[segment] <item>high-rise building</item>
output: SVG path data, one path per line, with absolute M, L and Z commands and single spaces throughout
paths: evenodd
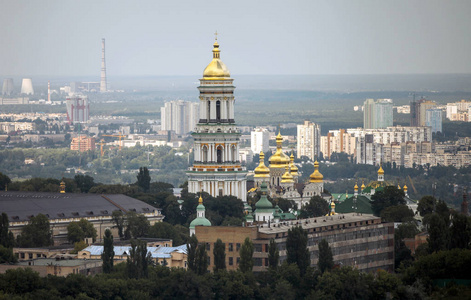
M 267 129 L 265 128 L 255 128 L 251 133 L 251 148 L 252 152 L 257 154 L 261 151 L 266 152 L 268 152 L 269 148 L 269 133 Z
M 305 156 L 314 161 L 314 160 L 318 158 L 320 154 L 320 147 L 321 127 L 320 125 L 309 121 L 304 121 L 304 124 L 300 125 L 297 125 L 297 158 L 302 158 L 300 157 Z
M 5 78 L 3 82 L 2 95 L 5 96 L 11 96 L 13 92 L 14 89 L 13 80 L 12 78 Z
M 76 96 L 66 98 L 67 117 L 69 124 L 83 123 L 88 122 L 89 118 L 89 109 L 88 96 L 78 95 Z
M 452 121 L 461 121 L 470 122 L 471 120 L 469 116 L 471 115 L 471 101 L 461 100 L 461 101 L 453 103 L 447 103 L 446 110 L 446 118 L 447 118 Z
M 367 99 L 364 103 L 364 129 L 372 129 L 385 128 L 393 125 L 393 104 L 391 99 L 379 99 L 375 101 L 374 99 Z
M 96 147 L 95 142 L 95 138 L 91 137 L 83 136 L 77 136 L 79 137 L 75 137 L 72 139 L 70 148 L 71 150 L 83 152 L 91 150 L 95 150 Z
M 187 170 L 188 180 L 188 192 L 195 193 L 205 191 L 214 197 L 226 195 L 232 195 L 246 202 L 247 191 L 246 186 L 247 173 L 239 161 L 239 145 L 240 133 L 234 121 L 234 89 L 233 80 L 230 76 L 230 72 L 220 58 L 219 44 L 216 39 L 213 50 L 213 59 L 205 69 L 198 88 L 200 93 L 200 115 L 196 130 L 193 134 L 194 140 L 194 165 Z
M 23 78 L 22 83 L 21 90 L 21 94 L 32 95 L 34 95 L 34 91 L 31 78 Z
M 348 133 L 343 129 L 339 130 L 330 130 L 326 136 L 321 136 L 321 151 L 324 158 L 329 159 L 333 152 L 338 153 L 343 152 L 350 155 L 356 155 L 356 145 L 357 137 L 354 136 L 354 134 Z
M 101 72 L 100 91 L 101 92 L 106 92 L 107 90 L 107 83 L 106 72 L 105 53 L 105 40 L 103 37 L 102 42 L 102 53 Z
M 435 101 L 425 100 L 424 98 L 424 100 L 420 102 L 419 115 L 419 125 L 417 126 L 427 126 L 426 123 L 426 111 L 430 109 L 435 108 L 437 105 Z
M 195 127 L 198 122 L 199 118 L 199 103 L 192 102 L 180 100 L 173 101 L 167 102 L 161 108 L 161 130 L 173 130 L 178 135 L 184 135 L 195 130 Z
M 427 109 L 426 112 L 426 119 L 425 126 L 430 126 L 432 131 L 432 133 L 441 132 L 442 132 L 442 115 L 443 111 L 440 109 L 433 108 L 431 109 Z

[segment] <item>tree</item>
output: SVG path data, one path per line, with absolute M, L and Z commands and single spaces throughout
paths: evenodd
M 142 214 L 136 214 L 135 212 L 131 211 L 126 214 L 126 229 L 124 234 L 126 239 L 133 238 L 144 237 L 148 233 L 150 225 L 149 222 L 146 217 Z
M 196 255 L 195 264 L 196 274 L 201 275 L 203 275 L 207 273 L 208 263 L 208 258 L 204 244 L 200 244 L 197 248 Z
M 39 214 L 31 218 L 29 223 L 22 228 L 21 234 L 17 237 L 18 243 L 20 247 L 43 247 L 51 245 L 53 243 L 52 238 L 52 232 L 51 232 L 49 219 L 43 214 Z
M 322 239 L 319 243 L 319 254 L 318 267 L 323 274 L 326 270 L 330 270 L 334 267 L 333 256 L 332 251 L 328 243 L 325 239 Z
M 6 175 L 0 172 L 0 190 L 5 190 L 6 187 L 11 183 L 11 179 Z
M 428 227 L 429 238 L 427 238 L 429 253 L 437 252 L 442 250 L 446 250 L 448 248 L 449 234 L 449 230 L 445 221 L 441 216 L 436 213 L 430 215 Z
M 115 226 L 118 230 L 118 234 L 120 238 L 123 238 L 124 236 L 124 231 L 125 220 L 123 212 L 120 210 L 116 210 L 112 212 L 112 218 L 116 225 Z
M 80 221 L 76 222 L 71 222 L 67 227 L 67 232 L 68 230 L 67 236 L 68 240 L 72 243 L 74 243 L 85 240 L 85 238 L 92 238 L 94 242 L 95 241 L 97 236 L 97 232 L 92 223 L 85 219 L 81 219 Z
M 77 174 L 74 178 L 75 183 L 82 193 L 88 193 L 91 188 L 95 185 L 94 180 L 94 178 L 88 175 Z
M 420 214 L 420 216 L 424 217 L 424 216 L 428 214 L 433 213 L 434 209 L 435 206 L 437 201 L 436 200 L 433 196 L 424 196 L 419 200 L 417 210 Z
M 225 245 L 222 241 L 221 239 L 217 239 L 216 244 L 215 242 L 213 250 L 214 262 L 214 272 L 216 272 L 220 270 L 226 269 L 226 265 L 225 260 L 226 256 L 225 251 Z
M 326 215 L 330 210 L 329 204 L 328 204 L 326 200 L 319 196 L 313 196 L 307 204 L 302 207 L 301 212 L 301 218 L 308 218 L 322 216 Z
M 126 273 L 128 278 L 133 278 L 137 279 L 142 278 L 148 278 L 148 265 L 151 264 L 152 260 L 150 253 L 147 252 L 147 246 L 146 242 L 139 240 L 131 240 L 131 249 L 128 251 L 130 252 L 126 263 Z
M 471 223 L 469 218 L 464 215 L 454 213 L 452 220 L 452 224 L 450 230 L 450 249 L 458 248 L 463 249 L 469 249 L 471 234 Z
M 271 241 L 270 242 L 268 252 L 268 258 L 269 268 L 272 269 L 276 270 L 278 266 L 279 262 L 279 251 L 277 245 L 277 244 L 273 238 L 269 240 Z
M 380 214 L 381 218 L 384 222 L 408 222 L 413 220 L 414 216 L 414 214 L 412 210 L 406 205 L 396 205 L 394 206 L 390 206 L 383 209 Z
M 110 230 L 106 228 L 104 238 L 104 244 L 103 251 L 101 257 L 103 261 L 103 273 L 111 273 L 113 269 L 114 257 L 113 235 L 112 235 Z
M 13 234 L 9 229 L 9 223 L 8 216 L 7 214 L 3 212 L 0 217 L 0 245 L 1 245 L 7 248 L 12 248 L 14 245 L 14 238 Z
M 404 191 L 399 189 L 395 186 L 385 186 L 382 191 L 376 191 L 374 195 L 370 197 L 372 201 L 371 206 L 373 211 L 376 216 L 380 216 L 382 210 L 387 207 L 399 205 L 406 204 Z
M 139 172 L 137 176 L 137 185 L 145 191 L 148 191 L 150 187 L 151 178 L 149 174 L 149 171 L 147 167 L 140 167 L 139 170 Z
M 310 256 L 309 252 L 307 248 L 307 240 L 308 242 L 307 234 L 301 226 L 297 226 L 288 230 L 288 235 L 286 243 L 287 257 L 287 262 L 296 264 L 299 268 L 302 275 L 304 274 L 308 266 L 310 266 Z
M 254 263 L 253 261 L 253 257 L 254 247 L 252 242 L 249 237 L 246 237 L 246 238 L 239 251 L 240 256 L 239 269 L 242 272 L 251 272 L 253 268 Z
M 188 268 L 193 271 L 197 273 L 196 263 L 197 255 L 198 241 L 194 233 L 190 238 L 187 245 L 187 256 Z

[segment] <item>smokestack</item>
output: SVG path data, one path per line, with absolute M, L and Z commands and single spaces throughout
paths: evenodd
M 22 83 L 21 90 L 21 94 L 32 95 L 34 94 L 33 85 L 32 87 L 32 82 L 31 78 L 23 78 Z
M 105 57 L 105 40 L 103 37 L 102 42 L 102 54 L 101 73 L 101 77 L 100 88 L 100 92 L 106 92 L 107 90 L 106 70 Z
M 51 102 L 51 94 L 50 85 L 50 81 L 48 81 L 48 102 Z
M 4 78 L 3 84 L 2 95 L 11 96 L 11 95 L 13 92 L 13 79 L 11 78 L 6 78 L 5 80 Z

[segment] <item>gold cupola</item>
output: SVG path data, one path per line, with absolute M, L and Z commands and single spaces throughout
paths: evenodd
M 354 187 L 354 191 L 358 191 L 359 187 L 358 188 L 357 182 Z
M 281 183 L 294 183 L 294 179 L 290 171 L 289 165 L 285 167 L 285 173 L 282 175 L 281 180 L 282 178 Z
M 377 173 L 379 174 L 377 175 L 384 175 L 384 171 L 381 165 L 380 166 L 380 167 Z
M 289 165 L 290 161 L 289 157 L 282 151 L 282 144 L 283 140 L 280 131 L 276 137 L 277 148 L 275 153 L 269 158 L 270 168 L 284 168 Z
M 299 171 L 295 164 L 294 163 L 294 155 L 295 154 L 291 153 L 290 158 L 290 163 L 289 165 L 291 169 L 291 174 L 294 176 L 299 176 L 299 172 L 297 171 Z
M 364 180 L 362 180 L 361 190 L 363 191 L 366 187 L 364 184 Z
M 408 188 L 407 185 L 404 185 L 403 188 L 404 192 L 407 192 Z
M 217 36 L 215 42 L 213 45 L 213 59 L 205 69 L 203 73 L 203 79 L 210 80 L 214 80 L 229 79 L 230 77 L 230 73 L 228 69 L 224 63 L 220 60 L 220 54 L 219 45 L 217 41 Z
M 270 171 L 269 168 L 265 166 L 264 161 L 264 155 L 263 151 L 261 151 L 259 156 L 260 158 L 259 166 L 254 169 L 254 177 L 257 178 L 268 178 L 271 176 L 269 175 Z
M 319 182 L 323 182 L 323 176 L 319 171 L 319 164 L 317 160 L 316 160 L 314 164 L 314 171 L 310 176 L 310 182 L 313 183 Z

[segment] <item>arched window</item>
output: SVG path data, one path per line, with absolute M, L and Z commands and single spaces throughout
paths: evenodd
M 217 163 L 222 163 L 223 161 L 223 150 L 221 146 L 220 145 L 217 149 Z
M 219 123 L 221 119 L 221 104 L 219 100 L 216 103 L 216 119 Z
M 207 146 L 203 146 L 202 149 L 202 160 L 203 162 L 207 162 L 208 160 L 208 150 Z

